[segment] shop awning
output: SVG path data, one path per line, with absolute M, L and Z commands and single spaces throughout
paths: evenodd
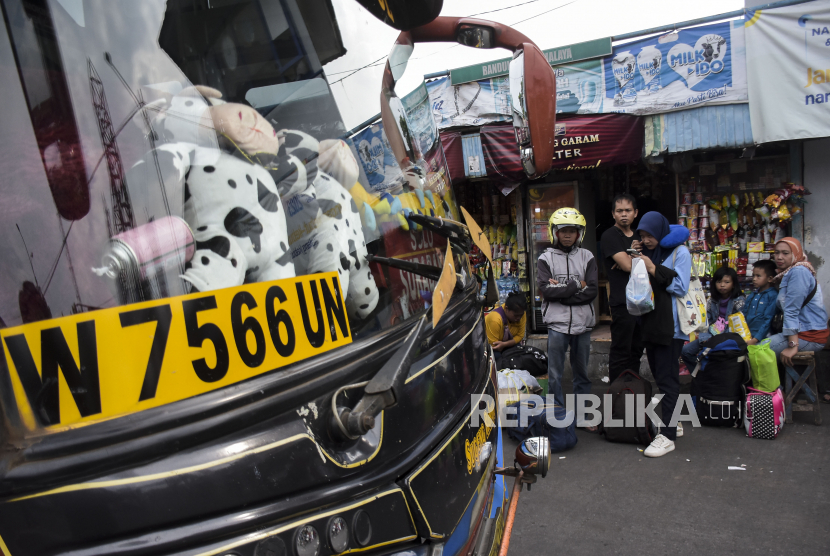
M 653 156 L 666 152 L 675 153 L 695 150 L 721 148 L 740 148 L 750 146 L 754 144 L 750 120 L 748 103 L 718 106 L 708 106 L 687 110 L 644 117 L 645 135 L 645 154 Z
M 554 159 L 553 169 L 558 171 L 581 170 L 636 161 L 641 157 L 644 133 L 642 119 L 636 116 L 613 114 L 578 116 L 558 120 L 556 124 Z M 481 127 L 481 141 L 486 163 L 487 175 L 492 178 L 520 182 L 526 179 L 521 166 L 512 125 L 493 125 Z

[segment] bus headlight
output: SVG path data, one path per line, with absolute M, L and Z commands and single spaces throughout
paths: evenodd
M 304 525 L 297 530 L 295 537 L 295 551 L 297 556 L 319 556 L 321 545 L 320 537 L 316 529 L 312 526 L 308 525 Z
M 349 538 L 349 532 L 347 522 L 341 517 L 338 516 L 331 519 L 327 526 L 328 532 L 328 540 L 332 550 L 336 553 L 344 552 L 348 548 Z
M 524 440 L 517 448 L 515 454 L 516 460 L 525 472 L 531 474 L 539 474 L 543 479 L 546 475 L 550 466 L 550 460 L 551 456 L 549 440 L 547 437 L 534 437 Z

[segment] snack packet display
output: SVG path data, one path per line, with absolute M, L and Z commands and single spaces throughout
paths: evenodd
M 795 204 L 796 203 L 788 202 L 787 206 L 791 215 L 794 216 L 802 212 L 802 208 Z
M 717 211 L 718 211 L 722 210 L 723 206 L 722 206 L 721 202 L 714 198 L 708 201 L 709 207 Z
M 733 193 L 731 196 L 731 205 L 736 208 L 738 207 L 740 203 L 738 195 Z
M 774 231 L 773 242 L 776 243 L 780 241 L 787 236 L 785 227 L 775 226 Z
M 771 207 L 775 207 L 776 208 L 780 205 L 781 201 L 781 200 L 780 196 L 774 193 L 765 198 L 765 203 Z
M 734 232 L 738 229 L 738 209 L 733 206 L 728 209 L 729 224 Z
M 764 220 L 768 222 L 770 220 L 771 216 L 770 210 L 768 206 L 763 205 L 761 206 L 756 208 L 755 210 Z
M 713 247 L 713 246 L 717 245 L 717 241 L 715 232 L 710 228 L 705 230 L 704 238 L 709 247 Z
M 774 194 L 777 195 L 782 203 L 786 201 L 790 196 L 792 192 L 790 189 L 778 189 L 774 191 Z

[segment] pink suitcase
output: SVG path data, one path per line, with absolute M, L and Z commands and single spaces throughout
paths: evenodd
M 764 392 L 750 387 L 746 387 L 746 400 L 744 414 L 744 425 L 748 437 L 767 439 L 775 439 L 783 427 L 785 420 L 785 409 L 783 393 L 779 387 L 772 393 Z

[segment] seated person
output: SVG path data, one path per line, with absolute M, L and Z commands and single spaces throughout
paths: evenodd
M 778 284 L 777 304 L 784 314 L 783 331 L 770 337 L 770 348 L 779 356 L 779 360 L 786 366 L 792 366 L 792 358 L 798 351 L 819 351 L 823 349 L 830 335 L 827 325 L 828 317 L 824 306 L 821 288 L 816 279 L 816 272 L 805 255 L 800 241 L 789 236 L 775 243 L 774 260 L 778 270 L 773 282 Z
M 728 315 L 742 310 L 746 300 L 740 287 L 737 273 L 734 269 L 727 267 L 720 267 L 715 272 L 710 283 L 710 298 L 707 305 L 707 324 L 711 326 L 721 319 L 726 323 Z M 681 357 L 690 372 L 695 368 L 698 354 L 701 343 L 711 338 L 712 334 L 707 331 L 700 333 L 697 339 L 686 344 L 681 351 Z
M 498 307 L 485 316 L 485 326 L 488 341 L 492 347 L 497 361 L 500 359 L 502 350 L 518 345 L 524 338 L 526 327 L 526 318 L 527 304 L 524 292 L 514 292 L 509 294 L 504 304 Z
M 773 280 L 776 274 L 776 264 L 770 260 L 761 260 L 754 263 L 752 280 L 755 291 L 748 296 L 741 311 L 744 315 L 746 322 L 751 334 L 751 338 L 746 344 L 755 345 L 768 336 L 771 323 L 776 311 L 776 300 L 778 292 L 773 286 Z

